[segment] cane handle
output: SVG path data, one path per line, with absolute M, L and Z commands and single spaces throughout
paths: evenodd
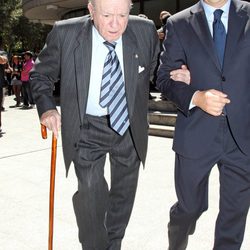
M 41 124 L 41 131 L 42 137 L 43 139 L 47 139 L 47 129 L 45 125 Z

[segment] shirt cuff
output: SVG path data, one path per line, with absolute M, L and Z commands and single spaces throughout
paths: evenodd
M 195 95 L 198 91 L 196 91 L 193 95 L 189 105 L 189 110 L 193 109 L 193 108 L 197 106 L 193 104 L 193 99 Z

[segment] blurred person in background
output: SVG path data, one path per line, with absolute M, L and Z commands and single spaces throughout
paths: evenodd
M 24 59 L 23 66 L 21 74 L 22 87 L 23 99 L 23 108 L 32 108 L 34 107 L 34 103 L 30 87 L 29 76 L 30 71 L 32 68 L 34 64 L 33 57 L 33 55 L 31 51 L 27 51 L 25 52 L 24 53 Z
M 17 55 L 15 55 L 12 57 L 11 68 L 11 85 L 13 89 L 13 91 L 15 95 L 16 101 L 16 105 L 14 106 L 19 107 L 21 104 L 21 93 L 22 83 L 21 78 L 22 66 L 21 57 Z
M 2 47 L 2 37 L 0 37 L 0 102 L 1 106 L 0 113 L 0 134 L 2 131 L 2 127 L 1 114 L 2 110 L 3 94 L 3 87 L 5 80 L 5 65 L 8 61 L 7 54 L 8 53 L 4 51 Z
M 171 15 L 168 11 L 164 10 L 160 12 L 159 18 L 161 23 L 161 27 L 157 30 L 158 34 L 161 44 L 162 44 L 163 39 L 164 41 L 166 30 L 166 23 L 168 19 Z
M 12 71 L 9 63 L 8 61 L 5 65 L 5 73 L 6 83 L 7 95 L 10 96 L 13 94 L 13 90 L 11 84 L 11 75 Z

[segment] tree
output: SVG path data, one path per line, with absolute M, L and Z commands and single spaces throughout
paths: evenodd
M 38 23 L 33 23 L 28 20 L 23 14 L 22 7 L 22 0 L 0 0 L 0 34 L 3 39 L 3 43 L 6 50 L 11 53 L 13 52 L 21 52 L 26 50 L 30 50 L 35 52 L 41 49 L 45 41 L 46 36 L 51 29 L 51 26 Z

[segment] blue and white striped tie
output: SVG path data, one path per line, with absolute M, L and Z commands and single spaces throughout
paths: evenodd
M 123 135 L 129 127 L 129 120 L 127 104 L 125 90 L 125 86 L 122 72 L 118 57 L 117 56 L 115 51 L 115 47 L 116 43 L 112 43 L 105 41 L 104 44 L 110 50 L 105 60 L 102 79 L 100 98 L 100 104 L 102 108 L 107 107 L 110 117 L 110 122 L 111 126 L 118 134 Z

